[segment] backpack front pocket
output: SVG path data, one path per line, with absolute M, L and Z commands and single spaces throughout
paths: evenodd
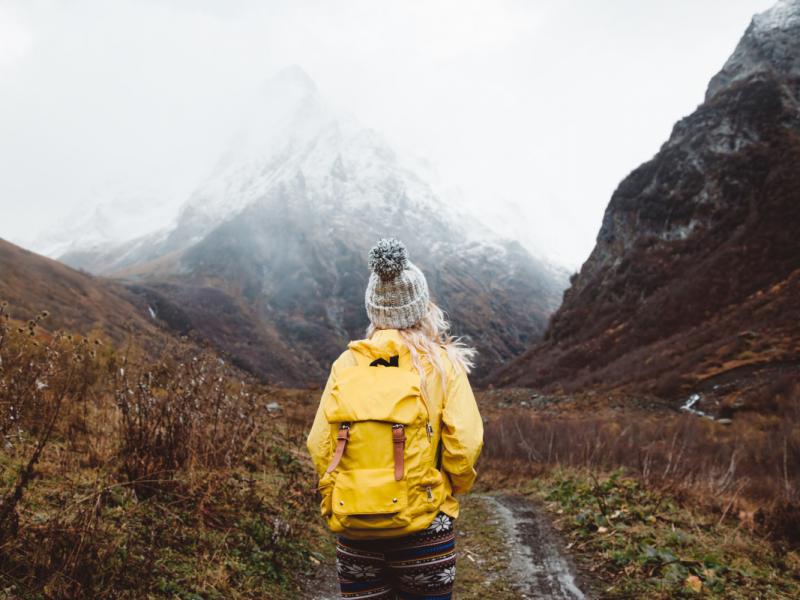
M 410 489 L 412 509 L 409 511 L 411 517 L 414 518 L 421 514 L 438 511 L 445 498 L 446 490 L 444 479 L 444 475 L 438 470 L 431 466 L 420 478 L 416 484 Z
M 335 482 L 332 495 L 332 510 L 344 527 L 368 529 L 402 527 L 408 525 L 409 521 L 408 517 L 398 514 L 408 506 L 408 491 L 406 479 L 395 481 L 394 468 L 386 469 L 356 469 L 339 473 Z

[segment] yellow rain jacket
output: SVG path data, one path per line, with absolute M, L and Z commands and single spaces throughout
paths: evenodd
M 338 427 L 327 418 L 336 410 L 336 389 L 341 379 L 347 380 L 347 367 L 367 365 L 374 360 L 399 356 L 399 364 L 411 368 L 409 351 L 397 329 L 378 330 L 370 339 L 350 341 L 347 348 L 333 363 L 307 442 L 308 449 L 320 479 L 319 485 L 322 496 L 321 511 L 334 531 L 345 531 L 348 537 L 375 538 L 404 535 L 427 527 L 439 510 L 457 519 L 460 506 L 454 494 L 468 492 L 476 478 L 475 463 L 483 446 L 483 423 L 466 373 L 456 370 L 444 349 L 440 348 L 440 356 L 446 370 L 446 393 L 442 388 L 441 376 L 428 361 L 423 360 L 426 376 L 426 386 L 430 412 L 429 419 L 432 429 L 430 440 L 423 436 L 409 438 L 405 451 L 409 456 L 418 457 L 432 448 L 437 448 L 441 439 L 441 474 L 432 463 L 425 472 L 410 470 L 407 475 L 407 486 L 424 485 L 429 481 L 435 482 L 433 494 L 429 489 L 427 498 L 416 500 L 421 506 L 410 506 L 411 520 L 404 526 L 391 525 L 384 529 L 344 529 L 336 519 L 332 504 L 358 503 L 367 510 L 379 502 L 379 498 L 371 498 L 358 481 L 339 481 L 338 497 L 334 499 L 334 485 L 339 469 L 325 473 L 334 455 Z M 393 452 L 390 442 L 374 442 L 374 452 Z M 386 379 L 376 373 L 375 385 Z M 386 486 L 391 486 L 393 477 L 386 475 Z M 343 453 L 346 458 L 348 451 L 359 450 L 348 446 Z

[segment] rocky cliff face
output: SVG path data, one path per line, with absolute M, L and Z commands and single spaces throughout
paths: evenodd
M 469 336 L 481 352 L 479 376 L 518 354 L 543 333 L 548 316 L 557 308 L 567 273 L 537 260 L 515 242 L 498 238 L 475 218 L 442 201 L 424 179 L 405 163 L 379 135 L 329 107 L 310 79 L 299 69 L 288 69 L 268 84 L 250 118 L 215 170 L 189 198 L 174 226 L 117 247 L 68 254 L 61 258 L 72 265 L 136 282 L 131 287 L 148 300 L 158 317 L 182 332 L 197 331 L 248 369 L 275 383 L 298 384 L 323 382 L 331 362 L 351 339 L 363 337 L 367 324 L 363 296 L 368 276 L 366 253 L 379 237 L 396 236 L 408 246 L 410 258 L 426 272 L 434 300 L 449 313 L 456 334 Z
M 655 157 L 632 172 L 617 188 L 606 210 L 594 250 L 564 295 L 563 305 L 552 318 L 544 342 L 493 376 L 499 382 L 551 386 L 566 382 L 612 387 L 631 383 L 666 395 L 678 393 L 677 382 L 664 383 L 665 373 L 681 373 L 684 387 L 732 368 L 798 359 L 798 307 L 792 296 L 800 267 L 800 66 L 800 0 L 783 0 L 770 10 L 755 17 L 731 58 L 711 81 L 704 103 L 692 114 L 676 124 L 671 135 Z M 754 334 L 745 348 L 740 342 L 742 329 Z

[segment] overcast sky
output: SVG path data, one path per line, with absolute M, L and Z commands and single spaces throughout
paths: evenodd
M 458 190 L 463 202 L 482 207 L 516 206 L 509 230 L 574 269 L 589 255 L 609 196 L 622 178 L 657 151 L 676 121 L 701 103 L 707 83 L 733 50 L 753 14 L 772 6 L 772 0 L 692 0 L 424 1 L 105 0 L 0 1 L 0 236 L 24 244 L 101 202 L 119 197 L 140 198 L 144 207 L 160 202 L 173 212 L 209 170 L 223 148 L 240 104 L 279 69 L 295 63 L 307 71 L 327 99 L 380 132 L 402 151 L 426 157 L 437 167 L 441 185 Z

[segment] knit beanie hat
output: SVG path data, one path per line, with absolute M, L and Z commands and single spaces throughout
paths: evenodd
M 371 272 L 365 295 L 365 306 L 371 323 L 376 327 L 382 329 L 401 329 L 411 327 L 422 319 L 427 313 L 429 294 L 427 283 L 424 274 L 408 259 L 406 247 L 399 240 L 392 238 L 385 238 L 378 241 L 374 247 L 369 251 L 368 262 Z

